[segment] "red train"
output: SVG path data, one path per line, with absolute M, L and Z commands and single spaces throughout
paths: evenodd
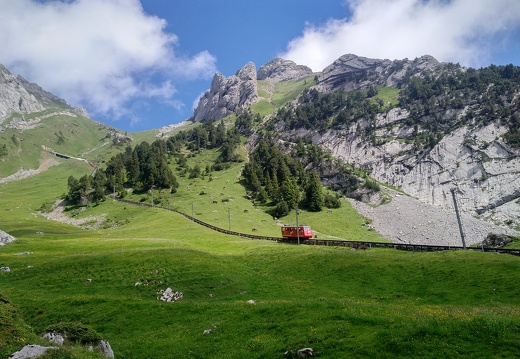
M 309 239 L 313 236 L 311 227 L 306 225 L 295 226 L 291 225 L 284 225 L 281 227 L 282 237 L 287 238 L 291 238 L 295 239 L 299 237 L 301 239 Z

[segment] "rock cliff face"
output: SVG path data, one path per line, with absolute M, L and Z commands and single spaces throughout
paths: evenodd
M 439 62 L 431 56 L 426 55 L 412 61 L 407 59 L 394 61 L 388 60 L 372 59 L 358 56 L 351 54 L 347 54 L 342 56 L 332 64 L 325 68 L 318 78 L 317 90 L 326 93 L 339 90 L 344 91 L 350 91 L 376 85 L 395 86 L 403 79 L 405 75 L 415 75 L 419 74 L 425 70 L 431 70 L 439 66 Z
M 234 75 L 227 78 L 220 73 L 215 74 L 212 81 L 210 89 L 206 91 L 200 99 L 198 104 L 194 112 L 194 121 L 213 121 L 225 117 L 233 112 L 240 113 L 245 109 L 258 101 L 257 80 L 257 73 L 255 63 L 249 62 Z
M 26 113 L 34 112 L 43 110 L 44 106 L 38 101 L 34 95 L 29 93 L 25 87 L 23 82 L 18 78 L 12 74 L 4 67 L 0 64 L 0 121 L 13 112 Z
M 259 100 L 258 95 L 257 80 L 264 80 L 274 84 L 282 81 L 297 80 L 312 75 L 312 70 L 306 66 L 298 65 L 292 61 L 275 58 L 260 68 L 257 73 L 255 64 L 251 62 L 247 64 L 234 75 L 227 78 L 220 73 L 215 74 L 212 81 L 211 86 L 202 96 L 194 112 L 193 120 L 197 122 L 200 121 L 214 121 L 225 117 L 234 112 L 239 114 L 253 104 Z
M 0 122 L 14 112 L 24 114 L 41 111 L 50 106 L 69 107 L 64 100 L 44 90 L 34 83 L 30 83 L 21 76 L 15 76 L 0 64 Z
M 359 117 L 340 128 L 322 130 L 298 128 L 290 130 L 282 123 L 277 123 L 274 127 L 284 140 L 292 142 L 299 138 L 312 139 L 313 143 L 330 150 L 333 156 L 357 167 L 369 170 L 372 177 L 379 181 L 396 187 L 425 203 L 453 210 L 453 200 L 451 190 L 455 189 L 459 207 L 467 213 L 495 223 L 520 227 L 520 151 L 509 146 L 502 136 L 509 130 L 504 121 L 496 120 L 481 120 L 466 121 L 468 112 L 477 113 L 481 110 L 479 100 L 473 100 L 461 106 L 447 109 L 437 115 L 445 122 L 448 117 L 454 125 L 432 146 L 418 146 L 413 140 L 418 117 L 404 108 L 396 107 L 377 114 L 374 118 Z M 426 74 L 447 74 L 457 66 L 440 63 L 431 56 L 423 56 L 414 60 L 386 60 L 370 59 L 349 54 L 341 57 L 318 74 L 318 82 L 313 88 L 323 93 L 364 89 L 375 86 L 398 87 L 407 77 L 414 76 L 422 77 Z M 374 141 L 367 140 L 363 129 L 374 127 Z M 513 101 L 508 104 L 510 111 L 519 112 Z M 513 99 L 520 99 L 520 91 L 507 96 Z M 431 121 L 427 115 L 420 115 L 424 121 Z M 302 104 L 297 101 L 290 106 L 297 107 Z
M 308 67 L 303 65 L 298 65 L 292 61 L 279 58 L 276 58 L 271 60 L 260 68 L 257 75 L 258 80 L 264 80 L 275 83 L 283 81 L 296 80 L 309 76 L 313 74 L 312 70 Z
M 501 138 L 507 129 L 495 123 L 482 127 L 464 126 L 453 131 L 447 135 L 429 151 L 425 152 L 415 150 L 412 144 L 395 140 L 376 145 L 366 141 L 356 133 L 356 123 L 348 129 L 337 131 L 328 131 L 322 134 L 299 130 L 298 136 L 311 136 L 314 143 L 330 150 L 334 156 L 346 162 L 371 171 L 371 176 L 379 181 L 397 187 L 424 203 L 450 209 L 454 208 L 451 189 L 455 188 L 459 206 L 463 211 L 496 223 L 520 225 L 520 153 L 507 145 Z M 407 111 L 396 108 L 383 115 L 377 117 L 378 135 L 382 137 L 393 137 L 397 134 L 404 135 L 412 130 L 396 123 L 409 116 Z M 393 127 L 385 126 L 394 123 Z

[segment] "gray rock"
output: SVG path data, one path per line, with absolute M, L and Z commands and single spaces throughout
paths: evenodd
M 183 299 L 183 293 L 175 291 L 175 293 L 169 286 L 166 290 L 162 290 L 158 293 L 162 295 L 158 298 L 158 300 L 168 302 L 174 302 Z
M 7 70 L 4 66 L 0 65 L 0 119 L 7 117 L 10 113 L 16 112 L 24 114 L 33 112 L 42 111 L 44 107 L 36 98 L 36 97 L 28 92 L 20 78 L 15 76 Z
M 8 233 L 4 232 L 5 231 L 0 230 L 0 246 L 5 246 L 5 245 L 13 242 L 16 241 L 16 238 L 15 238 Z
M 298 65 L 292 61 L 279 58 L 276 58 L 271 60 L 259 69 L 257 75 L 258 80 L 266 80 L 274 83 L 283 81 L 294 80 L 300 79 L 311 75 L 313 74 L 312 70 L 308 67 L 303 65 Z
M 29 82 L 22 77 L 14 75 L 8 70 L 4 66 L 0 65 L 0 125 L 11 113 L 27 114 L 42 111 L 48 107 L 68 107 L 65 101 L 54 95 L 44 90 L 36 84 Z
M 14 242 L 16 239 L 16 238 L 1 230 L 0 231 L 0 246 L 3 246 L 10 243 Z
M 234 112 L 239 114 L 250 106 L 258 101 L 258 94 L 256 78 L 256 68 L 253 62 L 249 62 L 234 75 L 227 78 L 220 73 L 216 73 L 213 78 L 210 89 L 205 92 L 201 97 L 195 110 L 193 118 L 195 122 L 204 121 L 214 121 L 225 117 Z
M 407 59 L 390 61 L 392 60 L 373 59 L 350 54 L 346 54 L 337 59 L 334 63 L 325 68 L 318 78 L 318 85 L 315 86 L 317 90 L 326 93 L 336 91 L 350 91 L 379 85 L 394 86 L 398 84 L 404 77 L 409 75 L 413 76 L 421 74 L 424 70 L 431 70 L 440 65 L 438 61 L 431 56 L 426 55 L 411 61 Z
M 74 112 L 79 115 L 85 117 L 89 118 L 89 115 L 86 109 L 82 107 L 76 107 L 75 109 L 74 107 Z
M 43 334 L 42 338 L 56 344 L 61 345 L 63 345 L 64 341 L 64 337 L 59 333 L 53 332 L 48 332 Z
M 481 243 L 480 244 L 479 246 L 499 248 L 503 247 L 507 244 L 513 241 L 513 237 L 503 234 L 501 234 L 489 233 L 485 240 Z
M 108 358 L 114 358 L 114 353 L 108 341 L 104 340 L 102 340 L 98 343 L 97 347 L 98 351 L 103 355 Z
M 313 357 L 313 348 L 303 348 L 298 350 L 297 355 L 300 358 L 304 358 Z
M 43 355 L 49 349 L 58 349 L 60 348 L 54 346 L 52 347 L 46 347 L 39 345 L 30 344 L 23 347 L 21 350 L 14 353 L 12 355 L 9 359 L 30 359 L 37 358 Z

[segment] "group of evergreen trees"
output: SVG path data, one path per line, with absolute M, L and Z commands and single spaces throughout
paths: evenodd
M 316 130 L 321 132 L 333 128 L 340 128 L 361 117 L 368 118 L 374 118 L 375 115 L 383 110 L 383 104 L 381 100 L 374 100 L 373 98 L 378 92 L 375 87 L 371 87 L 366 90 L 358 90 L 345 93 L 339 91 L 327 94 L 320 93 L 315 89 L 305 91 L 299 99 L 299 105 L 295 108 L 290 107 L 281 109 L 276 114 L 273 123 L 283 121 L 287 129 L 303 128 Z
M 455 127 L 471 123 L 477 126 L 486 125 L 494 121 L 498 121 L 509 128 L 509 132 L 503 137 L 512 147 L 520 147 L 520 133 L 518 115 L 520 108 L 520 100 L 517 95 L 520 90 L 520 68 L 512 65 L 502 66 L 493 65 L 480 69 L 464 69 L 452 64 L 446 64 L 443 72 L 439 75 L 431 74 L 421 77 L 409 77 L 403 84 L 403 89 L 400 93 L 399 100 L 400 106 L 409 110 L 410 115 L 406 122 L 410 126 L 415 126 L 416 134 L 420 136 L 419 142 L 426 143 L 431 147 L 447 133 Z M 466 107 L 468 109 L 464 117 L 449 115 L 449 110 L 460 110 Z
M 207 122 L 187 131 L 182 131 L 166 140 L 158 139 L 151 144 L 145 141 L 138 144 L 133 148 L 128 146 L 125 151 L 114 156 L 107 162 L 105 169 L 98 169 L 93 177 L 86 175 L 78 179 L 71 176 L 68 181 L 69 191 L 66 198 L 73 204 L 84 204 L 103 200 L 105 193 L 115 191 L 121 196 L 125 195 L 127 187 L 138 193 L 142 193 L 154 188 L 159 189 L 169 189 L 173 194 L 179 186 L 170 166 L 171 159 L 175 158 L 181 176 L 188 175 L 192 178 L 201 176 L 203 171 L 197 164 L 192 168 L 188 167 L 185 153 L 197 153 L 205 149 L 219 148 L 219 156 L 211 167 L 206 167 L 204 173 L 208 173 L 212 170 L 220 170 L 228 166 L 232 162 L 241 160 L 236 151 L 240 143 L 240 135 L 234 128 L 227 130 L 222 120 L 217 124 Z
M 230 162 L 239 162 L 241 159 L 237 153 L 237 149 L 240 144 L 240 133 L 234 128 L 226 129 L 224 122 L 220 121 L 217 125 L 211 122 L 204 122 L 200 125 L 188 131 L 181 131 L 167 140 L 167 147 L 172 155 L 180 155 L 181 149 L 185 148 L 190 151 L 196 153 L 206 149 L 219 149 L 219 155 L 212 167 L 213 170 L 221 170 L 227 167 Z M 186 160 L 182 158 L 179 160 L 181 164 Z
M 168 165 L 166 154 L 167 154 L 166 142 L 162 140 L 157 140 L 150 144 L 145 141 L 132 148 L 128 146 L 125 151 L 114 156 L 108 161 L 105 169 L 98 169 L 93 177 L 85 175 L 78 180 L 71 175 L 68 180 L 69 191 L 66 198 L 73 204 L 85 204 L 89 202 L 98 202 L 104 199 L 106 192 L 117 191 L 121 197 L 125 195 L 125 188 L 131 188 L 136 192 L 143 192 L 153 188 L 164 189 L 170 189 L 172 193 L 176 191 L 178 184 L 176 179 Z
M 282 152 L 274 142 L 273 138 L 262 138 L 250 156 L 250 160 L 244 167 L 243 175 L 245 185 L 257 200 L 263 203 L 270 201 L 275 205 L 275 216 L 284 216 L 297 207 L 306 208 L 311 211 L 319 211 L 326 207 L 339 207 L 341 202 L 335 197 L 324 193 L 319 174 L 316 170 L 307 171 L 300 160 Z

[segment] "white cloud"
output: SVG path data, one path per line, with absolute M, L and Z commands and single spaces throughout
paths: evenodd
M 204 51 L 190 58 L 177 56 L 174 49 L 178 41 L 176 35 L 165 32 L 166 20 L 145 14 L 139 0 L 87 0 L 38 2 L 34 0 L 0 0 L 0 62 L 13 72 L 18 73 L 68 101 L 69 103 L 88 107 L 96 112 L 117 117 L 123 115 L 130 101 L 146 98 L 158 99 L 175 107 L 181 106 L 172 97 L 176 92 L 174 84 L 165 78 L 186 79 L 209 78 L 216 70 L 214 56 Z
M 351 0 L 347 1 L 352 15 L 348 18 L 329 20 L 326 24 L 318 26 L 308 24 L 302 36 L 294 39 L 287 45 L 287 51 L 279 56 L 310 67 L 315 71 L 320 71 L 343 54 L 350 53 L 368 57 L 395 59 L 413 58 L 428 54 L 442 61 L 458 62 L 470 66 L 481 66 L 486 64 L 492 51 L 502 44 L 497 43 L 497 39 L 520 27 L 520 0 L 419 0 Z

